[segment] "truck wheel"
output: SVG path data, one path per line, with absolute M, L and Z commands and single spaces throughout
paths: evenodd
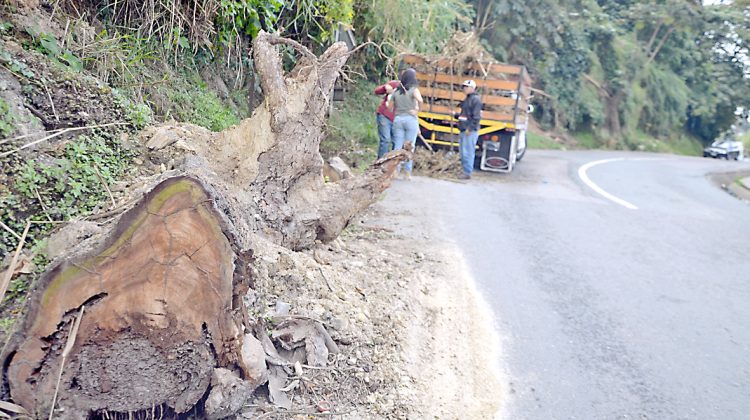
M 526 150 L 526 148 L 524 148 L 517 154 L 516 159 L 517 163 L 519 161 L 521 161 L 525 154 Z

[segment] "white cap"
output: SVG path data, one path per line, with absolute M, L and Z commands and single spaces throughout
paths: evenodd
M 474 80 L 468 79 L 470 80 L 465 80 L 462 85 L 462 86 L 476 88 L 476 84 Z

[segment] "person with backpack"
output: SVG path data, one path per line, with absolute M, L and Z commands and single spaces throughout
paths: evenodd
M 460 105 L 460 113 L 454 114 L 454 117 L 458 119 L 459 137 L 459 148 L 463 172 L 458 175 L 458 179 L 469 180 L 474 168 L 475 152 L 480 124 L 482 104 L 481 99 L 476 91 L 476 82 L 473 80 L 467 80 L 462 83 L 463 92 L 467 95 Z
M 394 112 L 393 129 L 393 142 L 394 150 L 405 148 L 405 147 L 409 142 L 412 147 L 407 146 L 407 150 L 412 149 L 416 144 L 416 140 L 419 128 L 417 114 L 423 101 L 421 94 L 418 88 L 418 83 L 416 77 L 416 71 L 412 68 L 408 68 L 401 74 L 399 86 L 388 98 L 388 107 Z M 408 179 L 411 175 L 412 169 L 412 160 L 403 163 L 404 172 L 403 176 Z

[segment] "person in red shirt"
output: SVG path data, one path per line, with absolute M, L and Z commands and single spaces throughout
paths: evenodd
M 387 153 L 392 149 L 392 128 L 394 117 L 394 113 L 388 108 L 386 104 L 388 96 L 399 86 L 399 80 L 392 80 L 384 84 L 379 86 L 374 90 L 374 94 L 382 96 L 382 100 L 376 112 L 376 120 L 379 140 L 378 159 Z

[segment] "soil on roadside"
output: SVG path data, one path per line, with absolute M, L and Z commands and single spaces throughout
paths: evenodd
M 339 354 L 332 355 L 329 369 L 305 371 L 306 380 L 291 393 L 295 409 L 286 411 L 274 408 L 262 393 L 258 393 L 245 412 L 248 417 L 262 414 L 264 418 L 288 418 L 295 413 L 302 418 L 324 402 L 346 419 L 404 419 L 409 418 L 470 419 L 493 419 L 501 408 L 499 369 L 493 368 L 500 350 L 488 311 L 475 291 L 467 268 L 451 245 L 431 243 L 422 237 L 416 238 L 392 230 L 381 222 L 395 216 L 382 204 L 376 204 L 347 229 L 339 239 L 302 253 L 295 253 L 279 247 L 269 246 L 257 255 L 256 273 L 257 309 L 269 317 L 279 302 L 291 304 L 290 314 L 321 320 L 341 349 Z
M 713 183 L 735 197 L 746 202 L 750 202 L 750 172 L 749 170 L 710 174 L 709 177 Z

